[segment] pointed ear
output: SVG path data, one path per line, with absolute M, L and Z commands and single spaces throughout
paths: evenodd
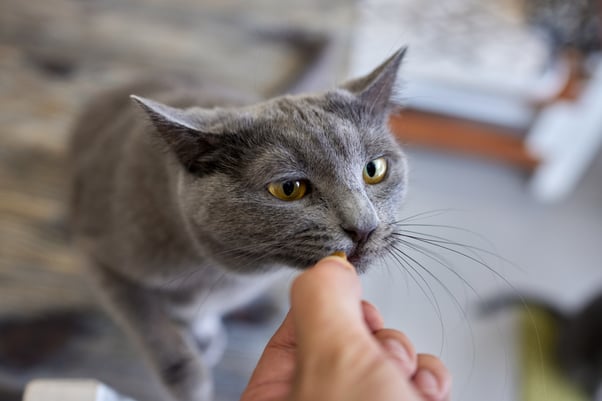
M 396 85 L 398 82 L 398 71 L 402 61 L 407 51 L 407 47 L 402 47 L 385 61 L 370 73 L 362 77 L 349 81 L 342 85 L 343 88 L 356 95 L 361 102 L 369 106 L 375 113 L 386 113 L 391 107 L 396 106 L 395 98 L 397 94 L 396 91 Z
M 140 106 L 147 115 L 155 128 L 163 139 L 175 153 L 178 159 L 187 170 L 193 173 L 200 173 L 203 169 L 203 160 L 207 160 L 210 155 L 215 152 L 220 140 L 220 134 L 205 132 L 204 125 L 199 116 L 189 111 L 171 107 L 155 101 L 134 95 L 130 95 L 131 99 Z
M 176 127 L 186 130 L 196 130 L 198 123 L 184 110 L 168 106 L 150 99 L 135 95 L 130 95 L 130 98 L 141 107 L 147 114 L 155 126 L 160 132 L 165 129 L 169 130 Z

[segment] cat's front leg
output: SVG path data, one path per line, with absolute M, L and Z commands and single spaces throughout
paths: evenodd
M 223 324 L 221 316 L 214 314 L 208 314 L 196 319 L 192 325 L 192 332 L 202 353 L 203 359 L 209 367 L 214 367 L 221 360 L 227 345 L 227 336 L 225 328 Z
M 179 401 L 210 401 L 213 397 L 213 384 L 210 369 L 203 359 L 195 339 L 188 326 L 177 322 L 167 314 L 169 301 L 159 292 L 144 288 L 123 279 L 105 268 L 97 268 L 96 272 L 101 286 L 101 294 L 112 314 L 137 344 L 173 399 Z

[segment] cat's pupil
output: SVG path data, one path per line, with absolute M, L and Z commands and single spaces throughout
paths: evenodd
M 294 191 L 295 187 L 295 183 L 292 181 L 287 181 L 283 183 L 282 187 L 283 191 L 286 196 L 291 196 Z
M 366 171 L 369 177 L 374 177 L 376 173 L 376 166 L 374 162 L 369 162 L 366 167 Z

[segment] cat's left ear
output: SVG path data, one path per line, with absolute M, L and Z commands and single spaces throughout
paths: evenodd
M 342 85 L 342 88 L 347 90 L 356 95 L 360 101 L 370 107 L 372 111 L 378 114 L 382 114 L 386 113 L 392 109 L 399 106 L 396 101 L 398 85 L 398 72 L 402 61 L 407 51 L 407 47 L 402 47 L 385 61 L 368 74 L 362 77 L 349 81 Z

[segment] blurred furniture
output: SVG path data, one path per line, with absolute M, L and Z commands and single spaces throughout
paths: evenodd
M 481 156 L 514 165 L 530 174 L 530 188 L 534 196 L 541 201 L 558 201 L 570 194 L 602 144 L 602 63 L 591 58 L 586 65 L 581 57 L 574 53 L 552 58 L 548 44 L 526 24 L 516 1 L 502 1 L 452 0 L 444 4 L 434 0 L 370 0 L 360 8 L 358 26 L 352 47 L 351 68 L 353 76 L 367 71 L 372 60 L 380 59 L 402 45 L 409 45 L 408 57 L 402 69 L 402 97 L 407 107 L 402 114 L 391 119 L 392 130 L 405 143 Z
M 521 383 L 520 400 L 525 401 L 588 401 L 588 397 L 571 381 L 558 365 L 555 349 L 557 345 L 558 329 L 558 322 L 544 311 L 535 308 L 531 310 L 521 311 L 518 328 L 520 341 L 520 379 Z
M 124 397 L 102 383 L 95 380 L 83 380 L 34 380 L 27 385 L 24 396 L 23 401 L 134 401 L 133 399 Z

